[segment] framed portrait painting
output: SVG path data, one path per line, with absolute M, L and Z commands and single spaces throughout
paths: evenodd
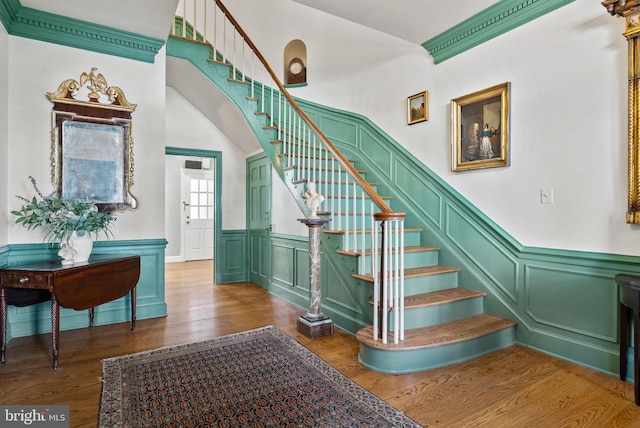
M 452 142 L 452 171 L 458 171 L 509 166 L 509 121 L 510 83 L 507 82 L 451 100 Z
M 408 124 L 410 125 L 424 121 L 428 121 L 428 91 L 424 91 L 417 94 L 408 97 L 407 102 L 407 108 Z

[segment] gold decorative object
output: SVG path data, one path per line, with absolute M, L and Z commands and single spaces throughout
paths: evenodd
M 51 177 L 57 196 L 63 199 L 79 199 L 93 201 L 101 210 L 112 211 L 137 208 L 137 201 L 130 192 L 133 181 L 134 166 L 133 157 L 132 120 L 131 115 L 137 106 L 128 101 L 122 89 L 117 86 L 109 86 L 105 77 L 93 66 L 89 72 L 82 72 L 79 80 L 67 79 L 61 83 L 56 91 L 47 93 L 48 98 L 54 103 L 53 116 L 51 159 Z M 77 99 L 81 92 L 88 92 L 88 101 Z M 101 97 L 109 98 L 107 102 L 100 102 Z
M 632 0 L 606 0 L 601 3 L 611 15 L 626 18 L 626 30 L 624 34 L 628 42 L 628 203 L 626 217 L 626 223 L 636 224 L 640 223 L 640 150 L 638 146 L 640 141 L 640 42 L 638 38 L 640 34 L 640 1 Z
M 68 79 L 63 81 L 55 92 L 48 92 L 47 95 L 52 102 L 60 102 L 67 103 L 71 102 L 78 103 L 85 103 L 91 105 L 99 104 L 101 107 L 108 108 L 112 106 L 116 108 L 131 111 L 135 111 L 136 105 L 128 102 L 121 88 L 116 86 L 109 86 L 104 76 L 100 73 L 96 74 L 97 68 L 93 66 L 89 73 L 83 72 L 80 77 L 80 82 L 73 79 Z M 85 84 L 87 89 L 89 90 L 88 101 L 77 100 L 75 97 L 78 92 Z M 111 104 L 100 103 L 101 94 L 108 97 Z

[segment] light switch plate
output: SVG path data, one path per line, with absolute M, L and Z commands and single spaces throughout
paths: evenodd
M 554 200 L 553 188 L 542 188 L 540 191 L 540 200 L 541 204 L 553 204 Z

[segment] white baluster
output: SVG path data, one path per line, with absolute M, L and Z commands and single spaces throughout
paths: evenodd
M 388 293 L 389 287 L 388 250 L 387 252 L 388 244 L 388 237 L 389 233 L 387 224 L 386 223 L 382 230 L 383 237 L 382 238 L 382 248 L 381 250 L 384 255 L 383 258 L 384 261 L 381 267 L 381 284 L 382 316 L 382 332 L 381 332 L 383 344 L 387 344 L 388 324 L 388 318 L 389 300 Z
M 404 271 L 404 220 L 399 220 L 400 230 L 399 228 L 400 241 L 398 251 L 400 253 L 399 258 L 399 277 L 400 285 L 399 283 L 400 293 L 400 340 L 405 340 L 405 312 L 404 299 L 405 291 L 404 276 L 405 278 Z
M 372 250 L 371 269 L 374 282 L 373 293 L 373 339 L 378 341 L 380 332 L 379 329 L 379 317 L 380 313 L 379 309 L 380 303 L 380 281 L 378 265 L 378 222 L 374 219 L 372 214 Z

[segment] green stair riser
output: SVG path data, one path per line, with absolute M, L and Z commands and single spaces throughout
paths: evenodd
M 325 201 L 322 205 L 331 204 L 332 197 L 338 198 L 338 192 L 340 195 L 340 200 L 344 200 L 347 193 L 346 186 L 343 181 L 339 186 L 337 183 L 333 183 L 330 188 L 333 192 L 327 192 L 325 186 L 328 184 L 323 180 L 317 180 L 316 178 L 318 194 L 319 193 L 325 196 Z M 294 183 L 297 194 L 302 195 L 306 190 L 306 182 Z M 293 171 L 289 170 L 285 172 L 285 177 L 291 181 L 296 181 L 292 178 L 296 175 Z M 351 183 L 348 190 L 348 195 L 351 199 L 353 195 L 353 184 Z M 372 185 L 370 186 L 376 191 L 378 186 Z M 365 202 L 369 205 L 368 198 Z
M 405 296 L 408 296 L 417 294 L 443 290 L 451 288 L 456 288 L 458 285 L 458 274 L 457 270 L 452 272 L 448 272 L 422 276 L 405 278 Z
M 344 197 L 344 192 L 339 199 L 337 195 L 325 195 L 322 193 L 325 197 L 325 201 L 324 201 L 322 206 L 326 208 L 334 207 L 335 210 L 339 210 L 343 212 L 350 212 L 354 211 L 354 199 L 351 191 L 348 198 Z M 371 210 L 371 202 L 370 198 L 366 197 L 364 199 L 364 211 L 370 214 Z M 362 212 L 362 197 L 356 197 L 356 206 L 355 208 L 357 212 Z M 375 185 L 371 187 L 375 189 Z
M 421 251 L 419 252 L 405 252 L 405 268 L 410 268 L 428 266 L 437 266 L 439 257 L 438 251 Z M 358 273 L 364 274 L 371 271 L 371 256 L 365 256 L 365 262 L 363 271 Z
M 331 172 L 332 171 L 336 172 L 338 169 L 338 163 L 335 159 L 328 161 L 322 158 L 322 153 L 316 149 L 309 152 L 309 149 L 304 149 L 304 159 L 298 159 L 297 154 L 292 154 L 291 156 L 284 154 L 280 156 L 283 167 L 286 167 L 294 165 L 302 165 L 313 168 L 316 172 L 321 171 L 322 177 L 326 175 L 325 171 Z M 285 153 L 283 143 L 278 143 L 282 149 L 278 153 Z
M 405 309 L 405 330 L 436 325 L 483 313 L 484 307 L 482 297 L 475 298 L 438 305 L 417 308 Z M 395 326 L 394 319 L 395 311 L 390 311 L 389 315 L 391 332 L 395 330 Z
M 349 245 L 348 247 L 350 251 L 356 251 L 362 247 L 361 237 L 358 234 L 355 244 L 353 236 L 347 237 L 343 235 L 343 241 L 342 250 L 347 248 L 345 239 L 349 239 Z M 414 246 L 419 245 L 420 236 L 420 232 L 416 231 L 405 232 L 405 246 Z M 331 223 L 333 223 L 328 229 L 334 227 L 340 230 L 345 230 L 345 222 L 340 223 L 336 220 Z M 364 249 L 371 249 L 370 233 L 367 233 Z M 350 224 L 350 232 L 354 232 L 352 227 Z
M 360 343 L 358 358 L 361 364 L 372 370 L 392 374 L 400 374 L 428 370 L 470 360 L 497 350 L 513 345 L 515 341 L 515 326 L 491 334 L 470 340 L 451 344 L 412 350 L 397 350 L 391 351 L 372 348 Z
M 343 170 L 339 172 L 337 171 L 331 171 L 327 172 L 316 169 L 309 170 L 306 165 L 298 167 L 287 170 L 292 173 L 290 176 L 293 181 L 304 179 L 307 179 L 308 181 L 325 182 L 329 181 L 334 183 L 334 186 L 343 185 L 349 182 L 349 193 L 353 195 L 353 186 L 354 180 Z M 360 173 L 361 178 L 365 178 L 366 173 Z M 359 189 L 357 193 L 361 193 Z

